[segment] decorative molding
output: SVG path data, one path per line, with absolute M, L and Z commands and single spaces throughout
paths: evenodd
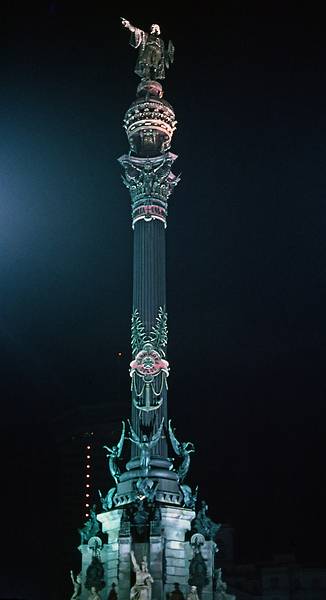
M 130 363 L 130 375 L 132 380 L 131 385 L 133 403 L 137 409 L 147 412 L 156 410 L 162 405 L 163 399 L 163 390 L 167 388 L 167 378 L 169 374 L 169 364 L 164 357 L 168 339 L 167 318 L 167 312 L 160 306 L 155 324 L 149 334 L 147 334 L 137 309 L 132 313 L 131 336 L 132 353 L 135 359 Z
M 124 122 L 124 126 L 132 152 L 140 154 L 140 150 L 144 148 L 156 150 L 155 155 L 168 151 L 171 145 L 172 137 L 176 127 L 175 115 L 173 109 L 167 102 L 157 98 L 150 99 L 139 98 L 130 106 L 125 115 Z M 159 95 L 160 90 L 154 90 L 156 95 Z
M 176 158 L 175 154 L 169 152 L 160 156 L 143 158 L 136 156 L 124 155 L 118 159 L 120 163 L 125 169 L 125 174 L 122 178 L 125 185 L 129 190 L 131 196 L 132 206 L 132 227 L 134 228 L 136 221 L 141 220 L 149 221 L 157 219 L 163 222 L 165 227 L 167 227 L 168 199 L 174 188 L 180 180 L 180 175 L 176 176 L 171 172 L 172 165 Z
M 165 504 L 169 504 L 180 507 L 183 503 L 183 495 L 180 493 L 174 493 L 161 491 L 157 490 L 159 491 L 155 491 L 155 501 Z M 120 507 L 134 502 L 139 500 L 139 493 L 137 489 L 136 490 L 128 493 L 122 494 L 117 494 L 114 498 L 114 503 L 115 507 Z

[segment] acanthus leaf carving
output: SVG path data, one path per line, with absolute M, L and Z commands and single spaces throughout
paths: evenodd
M 150 336 L 150 340 L 156 350 L 163 356 L 165 356 L 165 348 L 167 344 L 168 337 L 167 320 L 167 314 L 162 307 L 160 307 L 158 316 L 156 319 L 156 325 L 153 326 Z
M 144 326 L 140 317 L 137 309 L 135 309 L 132 314 L 131 335 L 131 340 L 132 352 L 133 356 L 137 355 L 141 350 L 146 342 L 147 337 L 145 331 Z

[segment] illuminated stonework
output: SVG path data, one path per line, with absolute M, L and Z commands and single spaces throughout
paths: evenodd
M 169 362 L 164 358 L 168 335 L 167 328 L 167 313 L 160 307 L 156 322 L 149 334 L 145 334 L 145 328 L 136 309 L 132 316 L 132 351 L 134 358 L 130 364 L 130 375 L 132 379 L 132 383 L 131 388 L 132 392 L 133 404 L 138 410 L 148 412 L 158 409 L 162 405 L 163 399 L 163 390 L 168 388 L 166 379 L 169 374 Z
M 178 157 L 170 152 L 161 156 L 148 158 L 137 157 L 129 155 L 122 156 L 119 160 L 125 170 L 124 183 L 129 190 L 131 196 L 132 206 L 132 227 L 134 228 L 136 222 L 142 219 L 149 221 L 155 219 L 162 221 L 165 227 L 167 223 L 168 203 L 168 199 L 173 189 L 179 181 L 180 177 L 174 175 L 171 171 L 171 167 L 174 161 Z
M 154 100 L 150 101 L 141 101 L 133 105 L 127 112 L 125 118 L 125 127 L 130 145 L 133 151 L 137 151 L 138 141 L 143 147 L 150 148 L 156 148 L 160 146 L 162 151 L 167 151 L 170 147 L 173 133 L 176 127 L 176 123 L 174 113 L 170 107 L 162 104 L 159 100 Z
M 150 378 L 157 376 L 161 371 L 165 371 L 166 375 L 168 375 L 169 363 L 161 357 L 159 353 L 154 349 L 152 343 L 146 343 L 143 350 L 139 352 L 134 360 L 130 364 L 131 369 L 130 373 L 132 377 L 136 371 L 138 375 L 145 377 Z
M 139 50 L 136 72 L 141 78 L 135 98 L 125 115 L 124 125 L 129 144 L 129 151 L 118 160 L 124 170 L 123 181 L 130 193 L 133 235 L 133 286 L 131 336 L 132 359 L 130 365 L 131 387 L 131 417 L 128 421 L 130 435 L 125 435 L 124 421 L 120 439 L 114 447 L 106 447 L 110 472 L 116 485 L 100 496 L 103 512 L 96 517 L 102 525 L 102 533 L 109 535 L 101 550 L 106 586 L 102 597 L 110 597 L 112 588 L 121 600 L 130 600 L 132 556 L 139 562 L 146 555 L 153 579 L 151 593 L 154 600 L 163 600 L 169 596 L 177 581 L 184 596 L 188 596 L 189 566 L 193 553 L 191 545 L 186 536 L 194 519 L 197 494 L 185 483 L 194 446 L 190 441 L 180 442 L 168 416 L 167 400 L 169 367 L 167 356 L 168 337 L 166 303 L 166 232 L 169 198 L 180 178 L 172 173 L 171 169 L 177 157 L 170 149 L 176 122 L 173 107 L 164 99 L 162 85 L 152 79 L 165 77 L 165 69 L 173 61 L 174 49 L 172 42 L 165 46 L 155 25 L 149 34 L 139 29 L 123 18 L 121 23 L 131 32 L 130 44 Z M 202 596 L 203 600 L 213 600 L 212 578 L 215 544 L 206 541 L 203 545 L 203 555 L 210 568 L 210 577 Z M 80 547 L 83 557 L 83 579 L 90 563 L 89 549 L 84 539 Z M 127 440 L 130 444 L 129 460 L 121 455 Z M 88 600 L 83 593 L 80 600 Z
M 170 149 L 173 134 L 176 128 L 176 123 L 174 111 L 169 103 L 162 99 L 163 95 L 162 86 L 157 82 L 153 81 L 145 81 L 138 85 L 137 92 L 137 98 L 126 112 L 124 120 L 124 124 L 130 147 L 132 152 L 140 156 L 156 156 L 165 152 Z

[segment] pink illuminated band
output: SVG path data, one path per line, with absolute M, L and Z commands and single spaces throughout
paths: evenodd
M 130 376 L 132 376 L 136 370 L 140 376 L 149 375 L 156 376 L 159 372 L 164 371 L 168 377 L 169 373 L 169 362 L 163 359 L 157 351 L 153 350 L 149 351 L 144 350 L 139 352 L 135 358 L 130 364 Z
M 165 208 L 155 205 L 142 205 L 134 209 L 133 214 L 132 226 L 134 229 L 134 224 L 138 221 L 142 219 L 146 221 L 149 221 L 153 219 L 157 219 L 162 221 L 166 228 L 166 216 L 167 212 Z

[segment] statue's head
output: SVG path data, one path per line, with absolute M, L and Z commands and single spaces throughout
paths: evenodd
M 197 586 L 193 585 L 191 587 L 191 592 L 195 593 L 197 590 Z
M 144 559 L 142 562 L 141 560 L 141 570 L 144 572 L 148 571 L 147 570 L 147 563 Z
M 76 576 L 76 580 L 78 584 L 81 584 L 81 574 L 79 574 Z
M 145 442 L 148 442 L 148 438 L 147 434 L 143 434 L 142 436 L 142 440 Z
M 160 35 L 160 29 L 159 25 L 155 24 L 152 24 L 151 27 L 151 34 L 154 34 L 158 36 Z
M 89 590 L 93 593 L 96 593 L 96 587 L 95 586 L 91 586 L 91 590 Z

